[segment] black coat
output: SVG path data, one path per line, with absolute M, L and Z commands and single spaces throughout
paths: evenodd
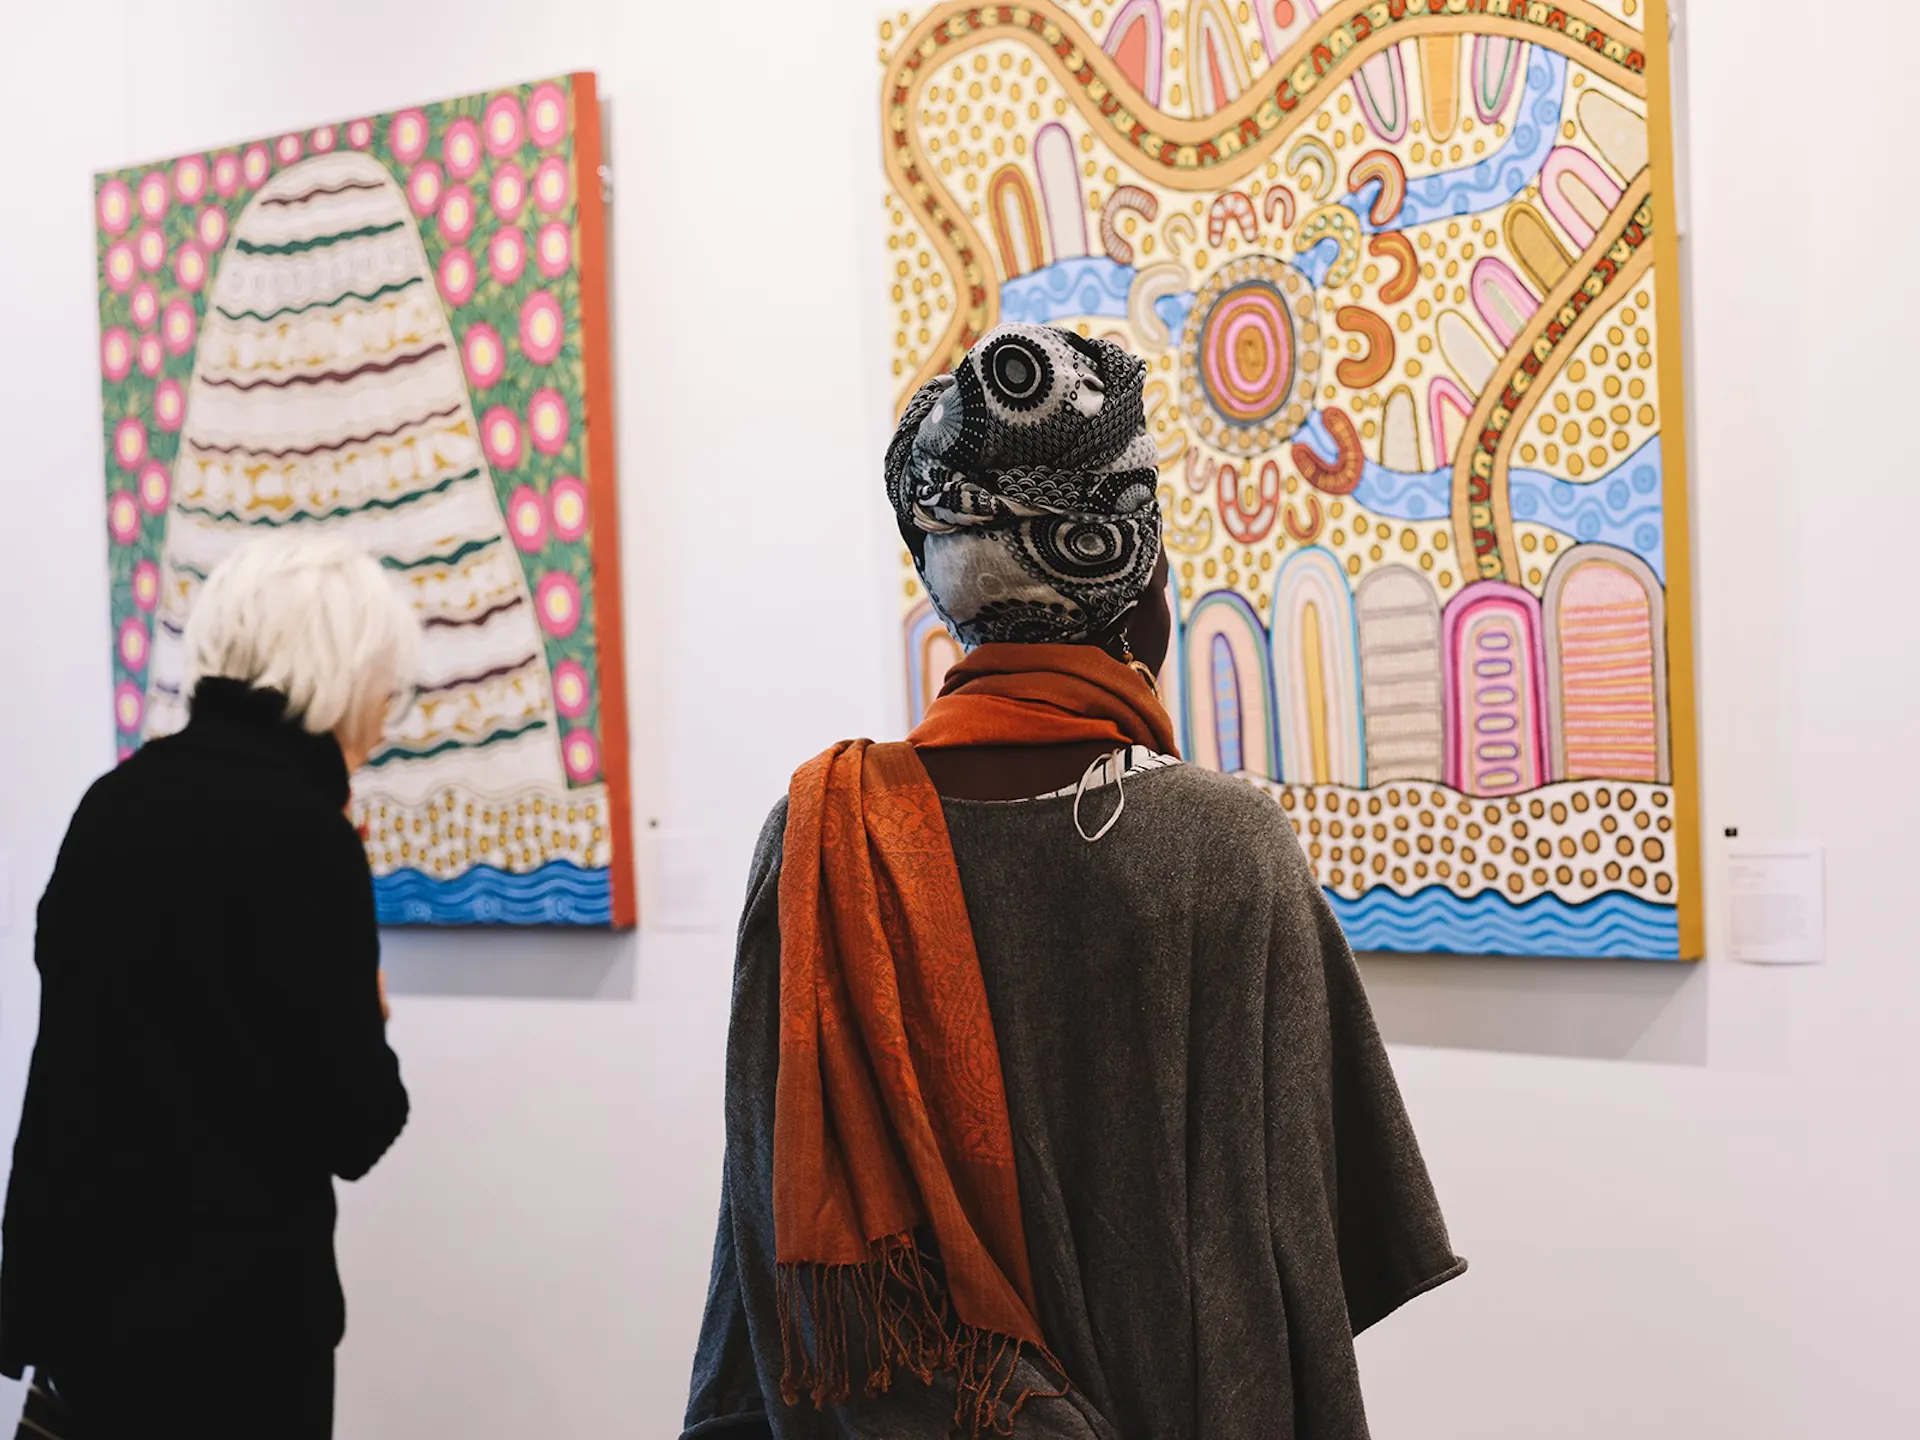
M 344 1333 L 344 1307 L 332 1243 L 336 1216 L 332 1179 L 364 1176 L 402 1131 L 409 1105 L 377 995 L 378 939 L 368 860 L 345 810 L 349 779 L 338 744 L 282 723 L 279 697 L 216 681 L 201 686 L 186 730 L 148 746 L 92 788 L 73 819 L 39 913 L 40 1024 L 11 1174 L 0 1259 L 0 1369 L 89 1367 L 121 1355 L 172 1352 L 210 1356 L 331 1351 Z

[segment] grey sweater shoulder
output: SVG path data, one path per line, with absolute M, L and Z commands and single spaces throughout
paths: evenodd
M 947 801 L 945 811 L 992 1010 L 1017 1152 L 1022 1206 L 1043 1327 L 1074 1388 L 1068 1400 L 1035 1404 L 1022 1432 L 1110 1440 L 1365 1440 L 1353 1336 L 1410 1298 L 1460 1272 L 1351 955 L 1284 814 L 1266 794 L 1238 780 L 1178 765 L 1084 795 L 1077 827 L 1071 798 L 1005 804 Z M 771 1134 L 778 1037 L 778 884 L 786 813 L 781 803 L 763 830 L 742 925 L 729 1065 L 726 1197 L 688 1423 L 690 1435 L 943 1437 L 951 1409 L 912 1385 L 828 1417 L 779 1403 L 779 1339 L 772 1303 Z M 1114 814 L 1119 818 L 1098 844 L 1084 840 Z

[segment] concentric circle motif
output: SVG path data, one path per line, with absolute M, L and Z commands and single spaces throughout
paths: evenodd
M 1050 577 L 1076 585 L 1099 585 L 1127 573 L 1134 567 L 1140 549 L 1135 528 L 1122 523 L 1071 516 L 1063 516 L 1050 519 L 1035 519 L 1023 528 L 1030 555 Z
M 1271 256 L 1256 255 L 1239 258 L 1210 277 L 1197 296 L 1183 336 L 1183 403 L 1204 441 L 1239 453 L 1265 451 L 1284 441 L 1302 425 L 1310 412 L 1321 352 L 1311 284 L 1296 268 Z
M 1035 408 L 1046 399 L 1053 386 L 1053 364 L 1040 347 L 1019 336 L 1006 336 L 989 346 L 982 358 L 981 369 L 989 390 L 995 400 L 1016 412 Z

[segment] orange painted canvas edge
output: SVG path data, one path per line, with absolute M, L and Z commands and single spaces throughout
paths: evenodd
M 1648 104 L 1655 203 L 1659 219 L 1655 236 L 1660 399 L 1664 475 L 1670 745 L 1677 845 L 1677 896 L 1680 960 L 1693 962 L 1705 956 L 1702 844 L 1695 680 L 1683 323 L 1673 132 L 1673 81 L 1666 0 L 1649 0 L 1645 35 L 1649 64 Z
M 604 153 L 596 73 L 579 71 L 570 76 L 574 110 L 576 179 L 580 232 L 581 323 L 588 423 L 587 479 L 592 515 L 591 540 L 604 771 L 609 802 L 610 870 L 612 889 L 612 929 L 628 930 L 638 923 L 622 597 L 611 335 L 607 277 L 609 258 L 601 171 Z

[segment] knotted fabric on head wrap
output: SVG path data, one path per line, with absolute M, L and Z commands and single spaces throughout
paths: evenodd
M 1038 643 L 1083 641 L 1103 635 L 1147 590 L 1160 557 L 1157 452 L 1144 427 L 1144 362 L 1115 345 L 1051 327 L 1021 324 L 1000 326 L 981 339 L 952 374 L 935 378 L 916 392 L 898 426 L 886 457 L 886 479 L 900 529 L 940 616 L 968 650 L 993 642 Z

